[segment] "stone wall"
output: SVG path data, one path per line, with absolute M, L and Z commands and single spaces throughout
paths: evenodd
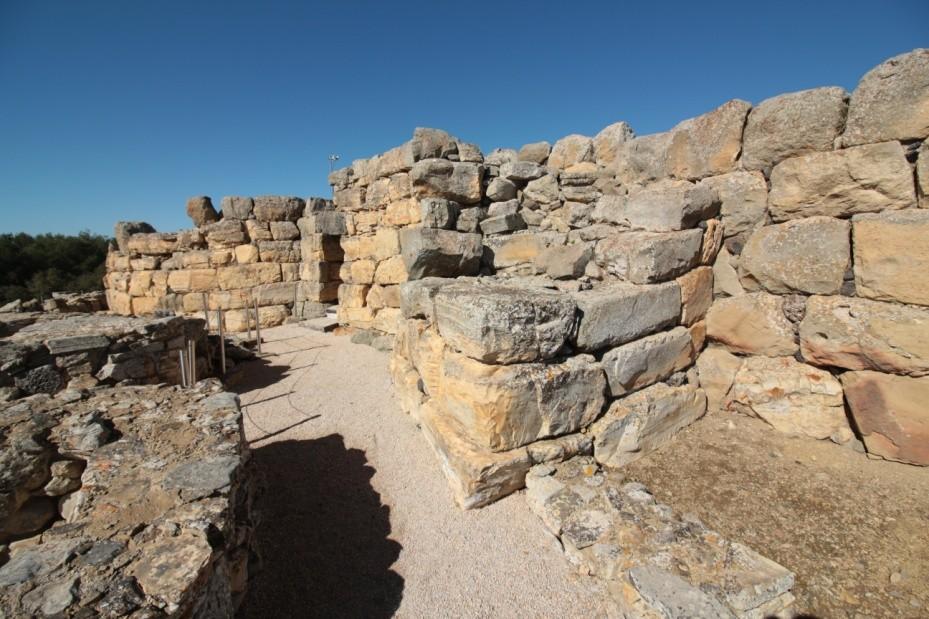
M 105 283 L 110 311 L 126 315 L 141 315 L 163 312 L 204 317 L 204 293 L 208 310 L 223 310 L 225 329 L 230 332 L 246 332 L 248 311 L 254 329 L 254 302 L 259 306 L 257 319 L 263 327 L 279 325 L 291 316 L 306 318 L 321 315 L 327 306 L 336 300 L 342 254 L 337 237 L 344 232 L 343 217 L 334 211 L 330 201 L 317 198 L 304 199 L 282 196 L 262 196 L 254 198 L 223 197 L 221 212 L 217 213 L 208 197 L 191 198 L 186 210 L 197 227 L 174 233 L 156 233 L 149 225 L 136 222 L 120 222 L 116 227 L 117 249 L 108 253 Z M 215 329 L 216 313 L 209 317 Z
M 476 147 L 438 130 L 417 129 L 411 142 L 331 174 L 336 208 L 347 217 L 338 312 L 343 325 L 397 335 L 391 367 L 403 407 L 418 417 L 464 507 L 478 506 L 522 486 L 529 465 L 591 450 L 598 462 L 618 467 L 654 448 L 709 409 L 727 408 L 763 418 L 777 429 L 860 446 L 879 456 L 926 464 L 926 417 L 917 407 L 926 384 L 929 229 L 926 177 L 929 94 L 929 50 L 918 50 L 886 62 L 866 75 L 853 94 L 833 86 L 779 96 L 754 106 L 736 99 L 660 134 L 636 136 L 625 122 L 611 125 L 592 138 L 578 135 L 482 154 Z

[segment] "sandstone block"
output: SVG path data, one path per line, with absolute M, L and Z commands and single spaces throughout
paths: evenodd
M 230 196 L 222 197 L 221 204 L 222 215 L 224 219 L 248 220 L 253 214 L 254 203 L 251 197 Z
M 711 267 L 704 266 L 694 269 L 676 280 L 680 288 L 681 294 L 681 324 L 689 326 L 703 319 L 713 300 L 713 271 Z
M 816 365 L 832 366 L 855 370 L 871 370 L 916 376 L 929 375 L 929 310 L 915 307 L 856 298 L 835 296 L 831 297 L 815 296 L 808 299 L 805 315 L 800 325 L 800 346 L 805 360 Z
M 480 201 L 482 193 L 481 181 L 483 176 L 483 168 L 480 164 L 468 163 L 458 163 L 440 159 L 425 159 L 414 164 L 410 174 L 413 193 L 417 198 L 432 197 L 444 198 L 464 204 L 472 204 Z
M 374 278 L 374 282 L 378 284 L 385 285 L 399 284 L 408 280 L 408 273 L 402 256 L 396 255 L 380 262 L 377 267 Z
M 254 203 L 254 213 L 257 220 L 265 222 L 276 221 L 296 221 L 302 217 L 305 209 L 305 201 L 299 197 L 281 196 L 258 196 L 253 199 Z
M 598 264 L 609 272 L 625 280 L 639 284 L 662 282 L 678 276 L 693 268 L 700 261 L 703 232 L 697 229 L 660 233 L 652 232 L 628 232 L 617 234 L 602 240 L 596 246 L 595 257 Z
M 125 253 L 129 251 L 128 241 L 131 236 L 138 233 L 152 233 L 156 232 L 155 228 L 146 222 L 134 221 L 119 221 L 114 226 L 114 235 L 119 251 Z
M 603 196 L 598 203 L 599 212 L 593 217 L 600 221 L 606 221 L 636 229 L 657 232 L 675 231 L 691 228 L 703 220 L 713 217 L 718 213 L 720 205 L 718 194 L 711 186 L 703 184 L 696 185 L 686 181 L 663 180 L 633 191 L 627 196 Z
M 845 273 L 850 266 L 850 222 L 827 217 L 816 216 L 759 228 L 755 230 L 743 249 L 739 263 L 743 276 L 758 283 L 767 291 L 780 294 L 798 293 L 821 294 L 836 294 L 841 290 Z
M 295 281 L 297 301 L 306 301 L 309 307 L 309 302 L 318 303 L 328 303 L 337 301 L 340 284 L 338 281 L 325 282 L 303 281 Z
M 736 375 L 742 363 L 742 358 L 735 356 L 724 348 L 712 347 L 704 350 L 697 359 L 696 364 L 700 385 L 706 393 L 708 410 L 712 411 L 721 410 L 725 403 L 728 394 L 733 384 Z
M 131 302 L 132 297 L 128 293 L 119 291 L 112 289 L 106 289 L 107 305 L 109 311 L 122 315 L 132 315 Z
M 434 397 L 444 413 L 456 419 L 466 434 L 480 446 L 495 452 L 510 450 L 540 439 L 576 431 L 592 422 L 600 413 L 604 402 L 605 380 L 602 368 L 591 356 L 583 355 L 555 363 L 535 363 L 508 365 L 488 365 L 447 350 L 443 360 L 441 392 Z
M 420 202 L 420 218 L 424 227 L 446 229 L 455 229 L 458 214 L 460 209 L 457 203 L 441 198 L 423 198 Z
M 251 328 L 255 329 L 255 316 L 253 310 L 243 309 L 238 310 L 231 310 L 224 313 L 225 327 L 228 332 L 243 332 L 247 330 L 250 324 Z M 257 319 L 261 328 L 268 328 L 281 325 L 290 316 L 291 312 L 286 306 L 278 305 L 259 307 Z
M 565 169 L 577 163 L 594 160 L 594 146 L 593 141 L 590 137 L 574 134 L 560 139 L 554 145 L 548 157 L 547 163 L 550 168 L 557 169 Z
M 714 279 L 714 295 L 738 296 L 745 293 L 736 269 L 733 265 L 733 263 L 737 264 L 737 259 L 730 255 L 726 248 L 722 247 L 713 265 Z
M 282 280 L 280 264 L 268 263 L 250 264 L 224 267 L 217 270 L 219 285 L 222 290 L 227 290 L 247 288 L 260 284 L 278 282 Z
M 400 285 L 376 285 L 371 286 L 366 298 L 366 304 L 375 309 L 387 307 L 400 309 Z
M 784 314 L 784 298 L 760 292 L 722 299 L 717 299 L 707 313 L 707 337 L 711 340 L 722 343 L 733 352 L 774 356 L 788 356 L 796 353 L 799 347 L 795 341 L 794 328 Z
M 174 292 L 206 292 L 217 288 L 217 269 L 191 269 L 189 270 L 170 271 L 167 277 L 167 285 Z
M 333 236 L 339 236 L 347 234 L 346 222 L 344 213 L 336 211 L 324 211 L 306 212 L 304 217 L 298 219 L 296 224 L 299 230 L 302 235 L 322 234 Z
M 365 306 L 366 298 L 370 288 L 370 285 L 352 284 L 341 284 L 338 288 L 338 298 L 340 307 L 349 308 L 361 308 Z
M 767 184 L 761 172 L 736 171 L 726 174 L 703 179 L 700 183 L 716 190 L 720 201 L 720 212 L 726 238 L 748 233 L 756 227 L 764 224 L 767 212 Z
M 451 151 L 452 146 L 455 145 L 456 139 L 444 131 L 438 129 L 421 127 L 417 127 L 414 131 L 413 137 L 410 142 L 410 151 L 414 162 L 422 160 L 442 157 Z
M 351 283 L 356 284 L 373 284 L 376 267 L 376 262 L 369 259 L 352 261 L 351 266 Z
M 898 142 L 885 142 L 830 152 L 814 153 L 784 160 L 775 167 L 771 174 L 771 190 L 769 196 L 769 207 L 772 218 L 777 221 L 820 215 L 839 217 L 849 217 L 856 214 L 908 208 L 916 205 L 912 171 L 905 157 L 903 148 Z
M 851 97 L 843 141 L 845 146 L 889 140 L 911 140 L 929 137 L 929 49 L 917 49 L 910 52 L 896 56 L 879 65 L 863 76 Z
M 870 371 L 846 372 L 841 377 L 850 411 L 860 432 L 868 452 L 887 459 L 925 466 L 929 464 L 929 417 L 926 410 L 926 403 L 929 399 L 929 377 L 913 378 L 896 376 Z
M 627 142 L 634 138 L 634 133 L 631 127 L 625 122 L 617 122 L 606 127 L 602 130 L 593 138 L 594 154 L 594 158 L 598 164 L 607 167 L 614 163 Z
M 213 249 L 210 252 L 209 262 L 210 266 L 223 266 L 234 263 L 235 258 L 234 249 L 229 248 Z
M 532 289 L 499 283 L 487 284 L 470 282 L 443 286 L 436 294 L 434 300 L 435 321 L 439 332 L 449 345 L 468 356 L 483 362 L 499 364 L 536 361 L 551 358 L 558 354 L 566 343 L 575 320 L 575 304 L 566 294 L 546 289 Z
M 253 219 L 249 219 L 244 222 L 248 237 L 253 243 L 257 243 L 258 241 L 273 240 L 273 236 L 271 235 L 269 222 L 260 221 Z
M 517 157 L 519 161 L 525 161 L 535 163 L 541 165 L 545 163 L 551 151 L 551 145 L 546 141 L 541 141 L 524 145 L 519 149 Z
M 314 260 L 320 261 L 339 262 L 352 259 L 347 258 L 339 237 L 317 234 L 303 236 L 300 242 L 300 250 L 302 259 L 307 261 Z
M 247 264 L 254 263 L 259 261 L 259 252 L 256 245 L 248 244 L 235 246 L 234 252 L 236 261 L 239 264 Z
M 412 189 L 410 177 L 408 173 L 394 174 L 389 178 L 388 187 L 388 196 L 390 201 L 394 202 L 410 198 L 412 195 Z
M 645 337 L 612 349 L 604 354 L 601 361 L 607 376 L 607 380 L 612 397 L 618 397 L 666 379 L 672 374 L 691 365 L 694 359 L 691 335 L 686 327 L 677 327 L 669 331 L 658 333 Z
M 292 306 L 296 299 L 297 282 L 280 282 L 278 283 L 264 284 L 256 286 L 252 292 L 253 298 L 258 302 L 259 306 L 284 305 Z
M 376 232 L 374 238 L 374 257 L 381 261 L 399 255 L 401 251 L 399 237 L 399 231 L 392 228 L 379 228 Z
M 668 441 L 678 432 L 701 417 L 706 412 L 706 397 L 703 390 L 689 385 L 674 388 L 661 382 L 612 403 L 603 417 L 591 425 L 591 432 L 594 436 L 594 456 L 599 463 L 612 467 L 621 467 L 644 456 Z
M 481 221 L 479 225 L 483 234 L 488 235 L 512 232 L 526 228 L 526 224 L 521 215 L 514 213 L 515 214 L 502 215 L 494 217 L 489 217 Z
M 431 276 L 443 277 L 476 274 L 479 268 L 482 252 L 481 235 L 428 228 L 407 228 L 400 231 L 401 255 L 406 266 L 409 279 L 419 279 Z
M 576 243 L 571 245 L 553 246 L 541 252 L 534 261 L 535 265 L 553 279 L 576 279 L 582 276 L 593 254 L 592 245 L 587 243 Z
M 558 202 L 560 198 L 560 190 L 557 178 L 552 174 L 545 174 L 545 175 L 531 181 L 526 186 L 523 191 L 523 198 L 539 204 L 550 204 Z
M 674 137 L 673 131 L 637 137 L 627 142 L 618 150 L 611 169 L 615 171 L 617 179 L 624 185 L 632 185 L 670 176 L 668 161 L 668 152 Z
M 334 201 L 337 207 L 341 211 L 353 212 L 360 210 L 364 207 L 365 197 L 365 188 L 360 186 L 356 186 L 333 191 Z
M 419 207 L 419 201 L 416 199 L 404 199 L 397 201 L 391 202 L 384 211 L 383 224 L 393 226 L 406 226 L 420 222 L 421 213 Z
M 248 238 L 246 234 L 241 221 L 235 220 L 222 220 L 208 225 L 203 228 L 208 245 L 211 249 L 218 248 L 231 248 L 248 242 Z
M 127 242 L 127 251 L 134 254 L 149 255 L 166 255 L 174 252 L 177 244 L 177 238 L 176 234 L 170 233 L 135 233 L 130 236 Z
M 516 198 L 517 194 L 517 189 L 514 183 L 504 178 L 496 177 L 488 185 L 486 192 L 487 197 L 493 201 L 506 201 Z
M 889 213 L 856 216 L 853 221 L 853 249 L 855 282 L 858 295 L 872 299 L 924 305 L 929 305 L 929 211 L 924 210 Z
M 742 133 L 746 116 L 752 105 L 744 101 L 733 100 L 701 116 L 683 121 L 671 130 L 671 141 L 667 151 L 667 168 L 672 176 L 684 179 L 698 179 L 732 171 L 735 167 L 742 145 Z
M 680 290 L 676 281 L 653 285 L 637 285 L 617 283 L 571 294 L 579 309 L 579 322 L 573 342 L 580 350 L 593 351 L 610 346 L 617 346 L 637 339 L 663 328 L 676 324 L 680 315 Z
M 768 171 L 781 160 L 815 151 L 833 151 L 835 139 L 843 129 L 846 117 L 848 93 L 844 89 L 836 87 L 824 87 L 779 95 L 761 102 L 750 111 L 745 128 L 742 164 L 747 169 Z
M 784 433 L 824 439 L 840 431 L 848 431 L 848 423 L 844 411 L 842 385 L 830 373 L 799 362 L 789 357 L 774 358 L 755 356 L 744 359 L 726 399 L 726 408 L 745 414 L 757 416 Z
M 372 325 L 375 330 L 392 335 L 397 333 L 402 323 L 402 317 L 399 308 L 389 308 L 385 307 L 378 310 L 376 314 Z
M 541 177 L 546 174 L 546 170 L 542 165 L 527 161 L 513 161 L 505 163 L 500 166 L 500 177 L 504 178 L 515 183 L 522 184 Z
M 258 241 L 259 255 L 261 262 L 288 263 L 297 263 L 301 261 L 300 242 L 290 241 Z
M 548 248 L 564 244 L 565 238 L 563 234 L 553 233 L 519 233 L 506 236 L 484 238 L 484 261 L 492 265 L 495 269 L 499 269 L 534 262 Z
M 187 214 L 191 219 L 195 226 L 201 226 L 218 221 L 219 217 L 208 196 L 196 196 L 187 200 L 186 209 Z

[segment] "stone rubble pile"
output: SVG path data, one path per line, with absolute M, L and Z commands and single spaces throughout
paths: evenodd
M 532 467 L 526 479 L 526 500 L 532 510 L 561 544 L 568 559 L 584 573 L 606 582 L 610 593 L 609 616 L 666 619 L 679 618 L 702 619 L 792 617 L 794 575 L 789 570 L 736 542 L 727 540 L 692 516 L 678 514 L 670 506 L 659 503 L 641 483 L 626 483 L 620 472 L 603 470 L 589 457 L 579 457 L 560 464 L 542 464 Z
M 216 212 L 209 197 L 202 196 L 189 199 L 186 211 L 197 227 L 173 233 L 157 233 L 150 225 L 137 222 L 121 222 L 116 225 L 117 250 L 108 253 L 105 283 L 110 311 L 125 315 L 145 315 L 158 312 L 203 317 L 205 307 L 212 312 L 210 319 L 215 326 L 216 310 L 223 310 L 225 331 L 242 332 L 255 325 L 254 304 L 258 305 L 257 320 L 261 327 L 277 326 L 290 317 L 309 318 L 324 315 L 326 307 L 337 299 L 342 252 L 338 237 L 345 233 L 344 216 L 333 209 L 331 201 L 318 198 L 304 199 L 284 196 L 226 197 L 222 199 L 222 211 Z
M 236 395 L 225 392 L 214 378 L 186 390 L 166 386 L 96 387 L 88 391 L 64 391 L 55 398 L 42 393 L 0 407 L 0 616 L 109 617 L 232 617 L 245 588 L 251 545 L 251 485 L 244 469 L 249 454 L 242 437 L 241 415 Z

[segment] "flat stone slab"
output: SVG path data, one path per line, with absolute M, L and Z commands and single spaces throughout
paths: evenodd
M 303 326 L 314 331 L 325 332 L 331 331 L 337 327 L 339 322 L 336 314 L 326 314 L 325 316 L 317 318 L 306 320 L 302 322 Z
M 562 544 L 568 559 L 586 573 L 608 582 L 618 616 L 671 618 L 764 617 L 789 611 L 794 599 L 790 591 L 794 584 L 794 573 L 741 544 L 725 539 L 695 518 L 679 515 L 670 506 L 659 503 L 646 487 L 638 483 L 626 483 L 621 472 L 600 469 L 590 457 L 582 456 L 557 464 L 543 464 L 532 467 L 526 478 L 526 498 L 530 507 Z

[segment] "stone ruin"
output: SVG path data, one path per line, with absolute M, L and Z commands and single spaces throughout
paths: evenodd
M 187 203 L 196 229 L 163 234 L 140 222 L 120 223 L 105 282 L 110 311 L 132 316 L 167 314 L 184 323 L 221 309 L 227 332 L 317 318 L 334 304 L 342 329 L 391 348 L 390 367 L 398 403 L 419 423 L 461 508 L 478 508 L 524 487 L 527 503 L 582 571 L 605 581 L 618 617 L 737 617 L 790 616 L 792 573 L 658 501 L 641 485 L 623 483 L 621 467 L 669 442 L 677 432 L 709 412 L 724 409 L 758 417 L 780 432 L 829 440 L 878 458 L 929 466 L 929 424 L 922 406 L 929 390 L 929 50 L 918 50 L 887 60 L 864 76 L 852 94 L 833 86 L 780 95 L 754 105 L 736 99 L 660 134 L 637 136 L 625 122 L 611 125 L 592 138 L 579 135 L 488 152 L 437 129 L 416 129 L 410 142 L 332 173 L 333 201 L 287 197 L 223 198 L 221 213 L 203 196 Z M 164 391 L 138 392 L 126 409 L 68 389 L 51 398 L 42 391 L 4 409 L 5 437 L 20 436 L 40 460 L 31 479 L 4 480 L 5 519 L 58 500 L 58 518 L 36 544 L 3 532 L 15 547 L 0 572 L 16 593 L 0 597 L 5 612 L 77 615 L 77 608 L 132 600 L 105 612 L 118 616 L 153 607 L 166 614 L 211 615 L 195 598 L 221 613 L 232 608 L 242 585 L 248 511 L 238 467 L 247 455 L 235 402 L 207 381 L 194 391 L 170 396 L 176 423 L 195 427 L 198 447 L 169 462 L 147 426 L 121 427 L 128 416 L 147 421 L 167 407 Z M 137 484 L 193 498 L 193 502 L 165 502 L 145 524 L 114 525 L 123 559 L 98 573 L 93 557 L 109 553 L 92 534 L 96 516 L 120 505 L 120 483 L 90 485 L 131 443 Z M 93 457 L 72 447 L 71 426 L 84 421 L 118 429 Z M 55 357 L 44 338 L 48 358 L 38 364 L 70 380 L 69 351 Z M 173 573 L 166 556 L 202 552 Z M 210 438 L 199 435 L 215 421 L 225 430 Z M 43 412 L 41 428 L 26 410 Z M 3 453 L 20 453 L 7 437 Z M 226 546 L 209 543 L 218 529 Z M 87 503 L 70 498 L 87 488 Z

